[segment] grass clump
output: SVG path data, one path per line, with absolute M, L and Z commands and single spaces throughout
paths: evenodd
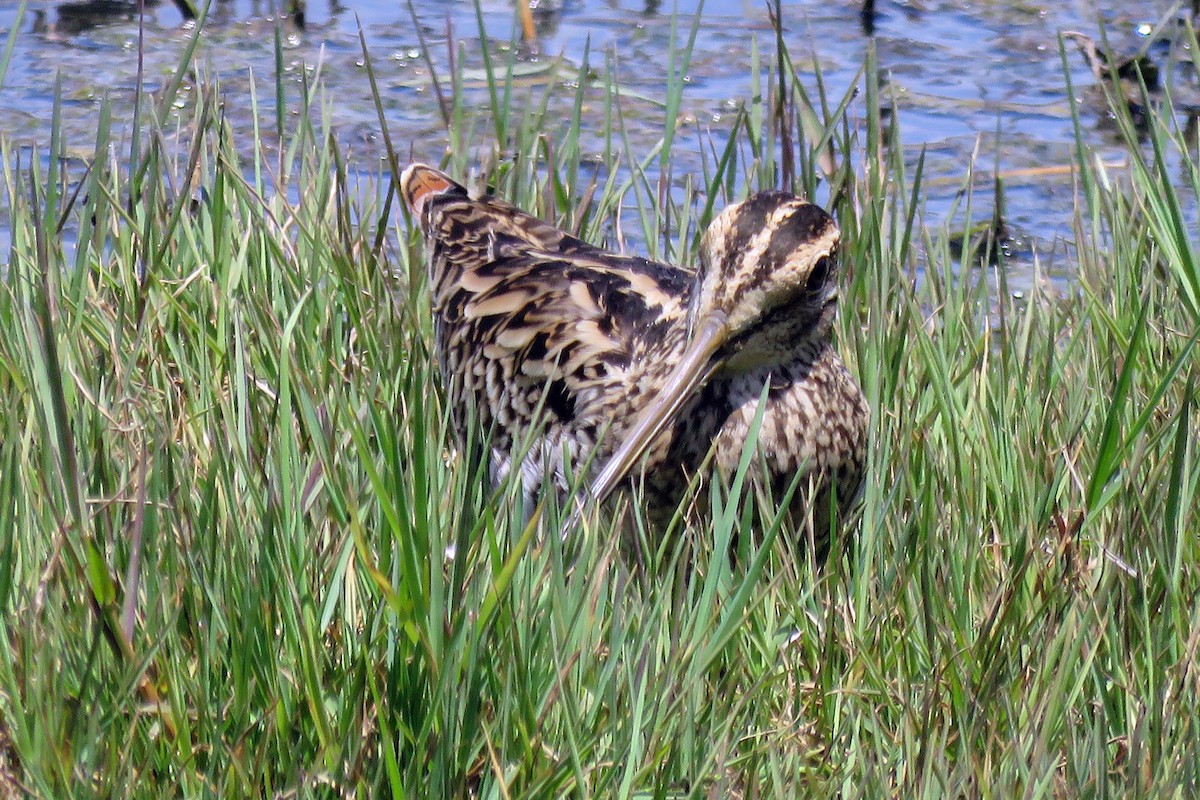
M 490 58 L 488 119 L 504 121 L 507 150 L 491 175 L 501 194 L 600 240 L 632 205 L 649 250 L 686 260 L 712 210 L 748 189 L 785 183 L 821 196 L 835 211 L 845 238 L 840 347 L 874 411 L 869 479 L 846 546 L 819 570 L 783 536 L 755 545 L 753 509 L 716 500 L 714 522 L 630 555 L 604 530 L 564 543 L 524 532 L 520 516 L 457 460 L 430 353 L 421 246 L 391 202 L 389 175 L 357 187 L 307 88 L 279 152 L 234 150 L 214 90 L 200 93 L 185 124 L 186 154 L 168 152 L 151 106 L 137 169 L 98 156 L 73 190 L 53 155 L 28 163 L 2 152 L 13 239 L 0 295 L 0 589 L 6 647 L 0 648 L 0 764 L 33 796 L 754 797 L 1192 796 L 1200 786 L 1200 697 L 1195 648 L 1200 639 L 1195 370 L 1197 250 L 1169 164 L 1186 164 L 1187 193 L 1200 187 L 1193 155 L 1165 108 L 1141 142 L 1129 127 L 1130 173 L 1109 175 L 1079 151 L 1076 288 L 1015 298 L 1003 291 L 1004 273 L 960 267 L 949 255 L 950 234 L 921 224 L 921 164 L 901 157 L 902 119 L 884 131 L 870 62 L 862 130 L 795 69 L 779 41 L 769 85 L 726 142 L 712 142 L 701 176 L 670 182 L 666 170 L 681 139 L 664 136 L 660 151 L 623 156 L 619 87 L 611 70 L 580 82 L 573 109 L 594 86 L 607 96 L 605 180 L 590 185 L 579 168 L 582 114 L 572 113 L 552 141 L 537 134 L 547 105 L 513 86 L 512 69 Z M 479 112 L 450 93 L 451 169 L 463 175 Z M 110 131 L 100 122 L 95 152 L 110 153 Z

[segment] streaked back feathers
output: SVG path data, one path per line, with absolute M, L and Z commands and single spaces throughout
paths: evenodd
M 434 168 L 414 163 L 400 177 L 401 194 L 425 236 L 438 353 L 452 408 L 461 422 L 469 408 L 489 432 L 494 480 L 519 467 L 529 502 L 548 473 L 561 491 L 570 485 L 569 466 L 596 457 L 589 491 L 576 498 L 576 520 L 590 501 L 600 501 L 640 468 L 647 470 L 652 516 L 666 519 L 711 445 L 718 447 L 718 466 L 735 464 L 752 427 L 763 386 L 770 385 L 761 427 L 779 440 L 757 442 L 772 483 L 787 485 L 798 469 L 813 474 L 817 495 L 794 498 L 793 509 L 827 496 L 833 480 L 843 503 L 851 496 L 862 474 L 868 413 L 862 394 L 829 344 L 836 305 L 838 228 L 822 209 L 782 192 L 762 192 L 721 212 L 702 237 L 699 271 L 606 252 L 496 199 L 472 199 L 465 188 Z M 535 445 L 516 465 L 516 444 L 534 431 Z

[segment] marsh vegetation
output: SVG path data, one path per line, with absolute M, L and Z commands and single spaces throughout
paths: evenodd
M 774 512 L 737 493 L 712 497 L 711 523 L 656 540 L 598 528 L 564 542 L 524 529 L 506 491 L 496 494 L 458 457 L 431 351 L 422 247 L 392 188 L 409 142 L 385 141 L 389 160 L 373 178 L 349 174 L 313 85 L 277 84 L 275 125 L 247 152 L 231 143 L 215 78 L 185 95 L 185 138 L 162 135 L 192 57 L 184 51 L 173 80 L 142 100 L 129 160 L 117 159 L 108 114 L 99 112 L 85 175 L 63 180 L 61 127 L 35 152 L 0 144 L 12 242 L 0 286 L 0 766 L 32 796 L 475 797 L 1188 797 L 1200 790 L 1200 519 L 1196 347 L 1200 331 L 1200 243 L 1186 211 L 1200 185 L 1195 143 L 1165 96 L 1138 127 L 1118 91 L 1107 95 L 1127 159 L 1120 167 L 1091 157 L 1077 115 L 1070 289 L 1008 291 L 1004 257 L 973 257 L 987 237 L 959 240 L 923 222 L 924 160 L 904 157 L 904 114 L 880 115 L 890 103 L 869 54 L 854 93 L 827 94 L 820 74 L 774 35 L 759 40 L 768 79 L 741 105 L 730 137 L 692 151 L 698 170 L 672 173 L 686 72 L 689 21 L 682 18 L 654 148 L 629 147 L 618 84 L 603 64 L 568 81 L 521 85 L 515 50 L 483 52 L 488 102 L 464 104 L 458 74 L 445 80 L 447 171 L 477 177 L 500 195 L 591 240 L 616 245 L 630 228 L 653 255 L 688 262 L 713 211 L 755 189 L 787 185 L 827 203 L 844 233 L 839 348 L 874 411 L 864 497 L 823 567 L 785 534 L 758 536 Z M 583 130 L 582 105 L 604 96 L 604 128 Z M 601 170 L 580 156 L 582 136 L 607 142 Z M 971 218 L 976 165 L 964 162 L 962 209 Z M 544 136 L 550 94 L 570 112 Z

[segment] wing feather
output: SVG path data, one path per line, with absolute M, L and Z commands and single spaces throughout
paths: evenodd
M 603 251 L 508 204 L 490 199 L 470 199 L 466 189 L 436 170 L 414 164 L 401 178 L 401 191 L 426 235 L 430 288 L 439 355 L 453 410 L 460 413 L 469 406 L 485 429 L 492 429 L 494 450 L 504 453 L 536 423 L 571 432 L 577 437 L 596 437 L 620 413 L 619 402 L 638 394 L 637 384 L 648 352 L 682 330 L 694 274 L 688 269 Z M 534 420 L 538 407 L 544 407 L 544 419 Z

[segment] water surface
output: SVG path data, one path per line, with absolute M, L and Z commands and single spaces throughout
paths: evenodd
M 1095 33 L 1101 24 L 1116 49 L 1131 52 L 1149 43 L 1145 36 L 1174 6 L 1164 2 L 878 2 L 869 16 L 860 2 L 806 0 L 784 4 L 785 39 L 799 67 L 810 74 L 818 64 L 827 90 L 835 101 L 852 88 L 872 42 L 898 118 L 908 161 L 926 153 L 926 221 L 932 225 L 963 226 L 959 203 L 972 160 L 981 176 L 973 200 L 976 219 L 990 214 L 992 169 L 1006 176 L 1005 214 L 1014 240 L 1009 279 L 1018 290 L 1034 281 L 1034 260 L 1043 274 L 1069 277 L 1072 208 L 1076 198 L 1070 170 L 1075 141 L 1057 33 L 1067 28 Z M 304 77 L 321 76 L 320 101 L 355 169 L 369 175 L 380 174 L 382 140 L 358 37 L 361 25 L 381 87 L 392 142 L 411 157 L 438 162 L 449 144 L 417 33 L 421 33 L 443 78 L 452 52 L 469 66 L 467 101 L 486 107 L 476 7 L 470 0 L 413 0 L 417 29 L 406 3 L 320 3 L 308 7 L 303 27 L 282 18 L 272 3 L 233 0 L 215 3 L 204 28 L 197 66 L 219 85 L 233 129 L 248 148 L 257 122 L 269 141 L 275 126 L 275 37 L 283 44 L 285 83 L 298 95 Z M 144 35 L 143 81 L 153 91 L 170 80 L 193 31 L 172 4 L 150 5 L 141 30 L 131 5 L 107 1 L 104 14 L 82 14 L 79 4 L 32 2 L 18 22 L 18 3 L 0 2 L 0 30 L 18 28 L 12 60 L 0 97 L 0 137 L 17 156 L 45 152 L 55 93 L 60 91 L 68 155 L 90 159 L 102 100 L 111 106 L 117 140 L 127 144 L 139 71 L 138 40 Z M 551 74 L 568 109 L 576 70 L 586 63 L 616 75 L 633 157 L 644 159 L 663 132 L 662 98 L 672 43 L 682 45 L 700 2 L 683 0 L 673 4 L 638 0 L 542 0 L 538 13 L 538 54 L 523 54 L 529 98 L 538 98 Z M 710 0 L 703 4 L 672 163 L 676 181 L 701 170 L 701 149 L 721 139 L 754 90 L 753 49 L 770 54 L 774 36 L 764 2 Z M 1100 103 L 1086 94 L 1094 76 L 1077 52 L 1069 49 L 1066 69 L 1080 99 L 1088 146 L 1096 156 L 1114 164 L 1125 161 Z M 491 45 L 504 53 L 516 35 L 512 3 L 482 0 L 479 11 Z M 491 149 L 490 130 L 481 126 L 470 141 L 482 153 Z M 603 103 L 586 107 L 592 131 L 603 129 Z M 610 144 L 597 134 L 583 144 L 597 154 Z M 856 120 L 864 114 L 860 99 L 849 110 Z

